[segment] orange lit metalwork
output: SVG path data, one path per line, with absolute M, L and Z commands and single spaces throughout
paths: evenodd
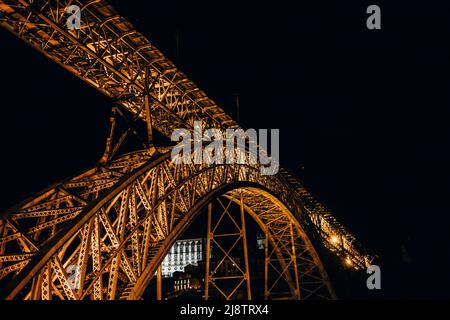
M 154 275 L 171 245 L 195 218 L 201 209 L 219 196 L 225 196 L 241 204 L 266 232 L 266 242 L 271 244 L 271 252 L 266 253 L 266 269 L 276 265 L 288 285 L 290 298 L 335 298 L 333 289 L 309 238 L 314 236 L 339 257 L 345 257 L 356 270 L 369 265 L 371 258 L 363 252 L 353 236 L 295 179 L 284 170 L 274 176 L 260 176 L 259 166 L 248 163 L 237 165 L 193 165 L 175 166 L 170 158 L 170 148 L 154 147 L 151 130 L 156 130 L 169 137 L 175 128 L 192 129 L 194 120 L 201 120 L 206 128 L 239 128 L 235 122 L 125 19 L 104 1 L 32 0 L 0 0 L 0 24 L 52 60 L 110 98 L 114 103 L 111 127 L 104 155 L 97 166 L 54 185 L 0 215 L 0 286 L 3 299 L 139 299 Z M 127 117 L 130 123 L 145 121 L 147 130 L 142 150 L 124 152 L 120 149 L 127 137 L 136 133 L 132 127 L 118 134 L 115 122 Z M 82 8 L 83 19 L 80 31 L 65 28 L 65 9 L 70 4 Z M 75 288 L 67 271 L 73 265 L 79 267 L 79 280 Z M 268 299 L 276 291 L 272 283 L 266 283 L 265 294 Z

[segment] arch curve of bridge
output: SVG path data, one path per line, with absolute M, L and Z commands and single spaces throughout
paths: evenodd
M 314 288 L 306 289 L 305 298 L 311 297 L 329 299 L 336 299 L 336 294 L 321 261 L 310 240 L 298 221 L 284 204 L 268 189 L 258 184 L 249 182 L 233 182 L 217 189 L 200 199 L 190 211 L 164 241 L 153 260 L 142 273 L 140 277 L 132 287 L 127 298 L 132 300 L 141 298 L 160 265 L 174 243 L 195 221 L 206 206 L 217 198 L 224 197 L 239 205 L 242 199 L 244 211 L 256 222 L 260 229 L 266 231 L 270 245 L 274 247 L 275 253 L 280 261 L 287 255 L 292 255 L 291 251 L 279 247 L 279 243 L 283 241 L 274 229 L 278 231 L 283 228 L 287 229 L 292 225 L 297 246 L 302 247 L 303 251 L 299 252 L 297 259 L 305 261 L 304 266 L 308 265 L 308 270 L 300 270 L 299 278 L 308 278 L 308 272 L 316 271 L 315 280 L 319 282 Z M 291 298 L 295 299 L 295 288 L 291 287 Z M 284 234 L 288 242 L 290 242 L 289 234 Z M 270 225 L 275 222 L 276 228 Z M 288 267 L 284 263 L 283 268 Z
M 55 296 L 64 299 L 117 299 L 122 297 L 126 286 L 133 285 L 132 294 L 128 298 L 139 298 L 170 246 L 204 206 L 216 197 L 223 195 L 235 201 L 238 193 L 245 198 L 245 209 L 261 227 L 268 227 L 269 223 L 257 209 L 257 205 L 265 201 L 284 218 L 286 223 L 294 226 L 302 269 L 301 276 L 310 280 L 304 283 L 315 283 L 312 287 L 301 288 L 304 297 L 335 298 L 334 292 L 318 256 L 301 226 L 302 214 L 301 201 L 290 192 L 288 183 L 279 175 L 261 176 L 259 165 L 250 164 L 248 154 L 244 164 L 193 165 L 175 165 L 168 151 L 156 157 L 150 157 L 146 150 L 125 155 L 109 163 L 97 167 L 54 186 L 37 197 L 24 202 L 6 217 L 18 225 L 31 214 L 43 216 L 43 211 L 55 210 L 54 205 L 60 197 L 69 197 L 64 209 L 73 209 L 74 216 L 58 224 L 52 220 L 46 223 L 41 221 L 30 229 L 35 236 L 36 227 L 43 239 L 34 236 L 35 251 L 24 245 L 20 254 L 31 255 L 27 263 L 5 285 L 5 298 L 50 299 Z M 81 284 L 76 288 L 71 288 L 65 269 L 74 264 L 81 268 Z M 148 261 L 148 253 L 156 242 L 164 244 L 152 260 Z M 43 237 L 41 231 L 56 225 L 58 230 Z M 273 233 L 269 232 L 272 245 L 277 246 Z M 30 239 L 30 232 L 22 232 L 23 239 Z M 283 256 L 283 252 L 278 252 L 278 256 Z

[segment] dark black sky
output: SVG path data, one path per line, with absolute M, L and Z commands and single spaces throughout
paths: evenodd
M 441 297 L 450 295 L 449 205 L 450 115 L 450 57 L 448 44 L 450 40 L 450 4 L 444 1 L 406 0 L 375 1 L 309 0 L 265 2 L 261 1 L 193 1 L 134 1 L 114 0 L 113 5 L 228 112 L 235 116 L 234 93 L 240 93 L 240 123 L 247 128 L 279 128 L 281 133 L 281 162 L 303 181 L 370 250 L 378 255 L 383 274 L 383 297 Z M 2 29 L 0 33 L 1 88 L 2 92 L 0 138 L 3 168 L 0 208 L 4 209 L 60 179 L 93 165 L 103 152 L 110 101 Z M 370 31 L 366 28 L 366 7 L 371 4 L 380 4 L 382 12 L 382 30 Z M 402 245 L 413 262 L 407 264 L 402 256 Z M 177 32 L 179 36 L 179 51 L 176 44 Z

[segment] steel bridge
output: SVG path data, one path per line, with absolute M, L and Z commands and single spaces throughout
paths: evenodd
M 260 166 L 251 163 L 249 153 L 245 153 L 245 162 L 237 164 L 198 165 L 194 164 L 176 165 L 171 157 L 171 147 L 156 147 L 153 142 L 154 129 L 169 138 L 175 128 L 193 129 L 195 121 L 201 120 L 205 128 L 239 128 L 238 124 L 228 115 L 125 19 L 104 0 L 0 0 L 0 22 L 3 27 L 61 66 L 110 98 L 113 106 L 105 152 L 97 166 L 51 186 L 0 215 L 0 286 L 2 299 L 140 299 L 152 279 L 156 276 L 157 298 L 161 300 L 161 278 L 160 265 L 171 246 L 205 207 L 208 214 L 205 284 L 205 299 L 213 289 L 227 299 L 234 299 L 238 289 L 244 289 L 246 299 L 252 297 L 248 259 L 245 218 L 252 218 L 265 233 L 264 297 L 268 299 L 336 299 L 335 293 L 326 272 L 312 243 L 320 243 L 355 269 L 365 268 L 372 261 L 354 238 L 301 184 L 284 170 L 273 176 L 261 176 Z M 237 238 L 233 245 L 242 247 L 246 257 L 239 262 L 236 286 L 227 291 L 221 287 L 214 267 L 210 265 L 208 252 L 212 243 L 218 244 L 217 226 L 232 203 L 239 207 L 240 216 L 234 220 Z M 69 30 L 66 26 L 66 8 L 71 5 L 80 6 L 82 17 L 80 30 Z M 142 143 L 140 150 L 123 150 L 124 142 L 136 134 Z M 68 269 L 72 265 L 79 266 L 78 285 L 73 287 Z M 143 136 L 138 133 L 137 124 L 144 124 L 146 130 Z M 223 249 L 224 257 L 231 259 L 230 249 Z

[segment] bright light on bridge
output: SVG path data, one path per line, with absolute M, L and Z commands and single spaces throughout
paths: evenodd
M 352 259 L 351 261 L 350 257 L 347 257 L 345 260 L 345 264 L 348 266 L 352 266 L 353 264 Z
M 331 237 L 331 243 L 336 244 L 338 244 L 339 240 L 338 236 L 334 235 Z

